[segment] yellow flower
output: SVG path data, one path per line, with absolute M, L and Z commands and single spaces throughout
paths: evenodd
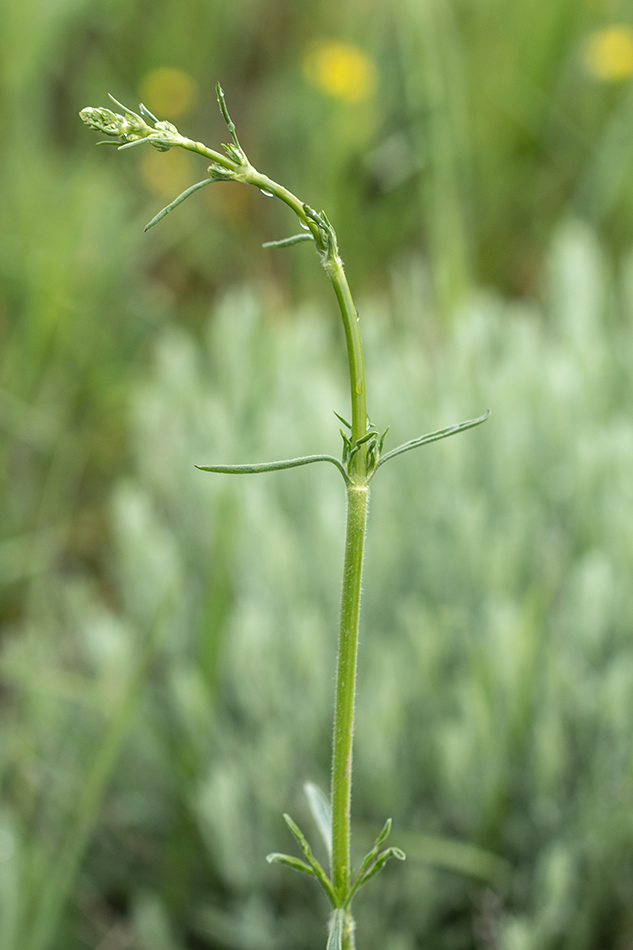
M 633 75 L 633 29 L 626 25 L 621 24 L 607 27 L 593 33 L 590 37 L 585 50 L 585 62 L 588 70 L 595 78 L 605 81 L 616 81 L 623 80 Z
M 140 90 L 141 99 L 149 108 L 153 112 L 158 115 L 166 115 L 172 118 L 180 117 L 190 111 L 197 97 L 197 84 L 193 77 L 179 69 L 168 67 L 161 67 L 150 71 L 144 77 L 141 83 Z
M 307 81 L 321 92 L 348 103 L 354 103 L 369 99 L 375 92 L 377 85 L 377 72 L 374 62 L 362 49 L 348 42 L 323 40 L 311 45 L 306 51 L 302 62 L 303 72 Z

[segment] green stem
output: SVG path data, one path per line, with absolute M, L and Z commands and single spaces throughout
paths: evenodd
M 351 855 L 350 850 L 352 755 L 362 569 L 369 494 L 367 471 L 367 444 L 362 442 L 350 460 L 347 487 L 347 522 L 337 668 L 332 760 L 332 880 L 339 908 L 345 906 L 346 920 L 343 935 L 342 950 L 354 950 L 354 924 L 349 908 L 351 869 Z M 367 434 L 366 389 L 362 346 L 357 313 L 339 254 L 335 235 L 326 219 L 329 236 L 325 245 L 319 225 L 301 200 L 281 185 L 259 172 L 248 163 L 235 168 L 235 178 L 277 197 L 292 209 L 322 250 L 322 262 L 332 284 L 341 311 L 349 361 L 351 400 L 351 441 L 354 446 Z M 187 147 L 217 161 L 217 154 L 198 143 L 188 142 Z
M 346 921 L 343 934 L 342 950 L 354 950 L 354 922 L 348 907 L 351 875 L 351 797 L 354 714 L 362 572 L 369 494 L 367 474 L 367 445 L 362 443 L 351 460 L 347 488 L 347 522 L 337 666 L 332 758 L 332 881 L 339 907 L 346 906 Z M 350 376 L 352 427 L 352 444 L 357 444 L 367 431 L 366 389 L 362 346 L 357 313 L 332 230 L 328 250 L 323 263 L 334 290 L 341 311 L 347 347 Z M 244 175 L 245 180 L 277 196 L 290 207 L 310 230 L 318 245 L 320 237 L 315 220 L 306 214 L 304 204 L 286 189 L 250 167 Z
M 341 906 L 345 904 L 348 896 L 351 870 L 350 847 L 352 749 L 362 568 L 369 495 L 369 486 L 350 484 L 347 490 L 347 523 L 337 668 L 332 763 L 332 875 L 334 888 Z
M 350 372 L 352 421 L 352 442 L 356 442 L 366 434 L 367 426 L 365 379 L 362 346 L 358 322 L 358 316 L 346 278 L 342 261 L 338 253 L 335 234 L 331 231 L 332 243 L 323 261 L 325 269 L 331 282 L 339 304 L 345 332 Z M 178 144 L 187 149 L 209 158 L 234 172 L 234 179 L 253 185 L 261 190 L 278 198 L 294 211 L 304 227 L 313 235 L 318 247 L 320 242 L 319 228 L 313 217 L 306 213 L 306 206 L 299 198 L 283 186 L 255 169 L 244 156 L 245 164 L 239 165 L 217 152 L 198 142 L 179 136 Z M 352 471 L 361 483 L 366 475 L 366 447 L 362 446 L 353 458 Z
M 352 421 L 352 443 L 356 442 L 367 433 L 367 413 L 364 365 L 361 339 L 358 324 L 358 315 L 356 311 L 340 257 L 335 252 L 325 264 L 326 271 L 331 281 L 341 310 L 347 346 L 350 374 Z M 363 445 L 355 455 L 352 465 L 352 470 L 363 482 L 366 475 L 366 446 Z
M 349 908 L 351 876 L 351 801 L 353 733 L 363 557 L 369 497 L 367 465 L 367 443 L 361 443 L 349 462 L 349 477 L 346 482 L 347 494 L 347 522 L 337 666 L 332 758 L 331 796 L 332 814 L 332 882 L 338 907 L 345 909 L 345 922 L 342 935 L 342 950 L 354 950 L 354 922 Z M 354 447 L 367 433 L 366 389 L 362 346 L 357 313 L 338 250 L 335 233 L 325 218 L 319 220 L 327 226 L 328 236 L 325 246 L 319 225 L 302 201 L 285 188 L 247 164 L 236 170 L 236 179 L 255 186 L 277 197 L 292 209 L 322 250 L 322 262 L 334 289 L 342 316 L 349 362 L 351 398 L 351 440 Z M 192 144 L 194 150 L 201 151 L 199 143 Z
M 187 150 L 192 151 L 219 164 L 235 173 L 234 180 L 250 184 L 277 197 L 290 207 L 301 221 L 316 237 L 317 229 L 315 223 L 305 213 L 302 201 L 286 188 L 258 171 L 249 163 L 240 165 L 218 152 L 209 148 L 202 143 L 180 136 L 178 144 Z
M 349 909 L 351 869 L 350 843 L 352 754 L 362 568 L 369 495 L 367 465 L 367 444 L 362 442 L 350 460 L 347 487 L 347 522 L 337 668 L 332 760 L 332 880 L 338 906 L 345 909 L 342 950 L 354 950 L 354 923 Z M 354 447 L 367 433 L 366 389 L 362 346 L 357 314 L 337 246 L 335 234 L 324 215 L 321 219 L 290 191 L 259 172 L 247 162 L 238 165 L 198 142 L 183 140 L 178 143 L 234 171 L 234 179 L 253 185 L 278 198 L 291 208 L 314 239 L 338 301 L 343 322 L 349 362 L 351 398 L 351 440 Z M 270 466 L 259 466 L 257 470 L 269 470 Z M 325 239 L 321 225 L 328 231 Z
M 367 430 L 366 388 L 362 346 L 357 313 L 334 237 L 334 241 L 323 263 L 334 290 L 340 308 L 346 340 L 350 374 L 352 425 L 352 442 L 355 443 L 365 435 Z M 305 226 L 309 228 L 318 244 L 319 237 L 318 228 L 313 218 L 306 214 L 304 203 L 288 190 L 271 179 L 255 170 L 251 165 L 239 175 L 242 180 L 276 196 L 291 208 Z M 364 484 L 366 477 L 366 464 L 367 448 L 363 444 L 356 453 L 352 461 L 350 474 L 355 475 L 358 482 Z

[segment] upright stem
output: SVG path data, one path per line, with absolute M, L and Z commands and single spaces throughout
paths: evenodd
M 341 311 L 346 341 L 350 375 L 351 405 L 351 434 L 344 436 L 344 458 L 339 466 L 345 478 L 347 495 L 347 520 L 337 667 L 332 760 L 332 882 L 327 881 L 319 865 L 320 876 L 337 911 L 332 919 L 333 926 L 338 924 L 342 950 L 354 950 L 354 923 L 350 910 L 352 888 L 364 881 L 351 882 L 350 836 L 351 816 L 352 753 L 362 570 L 369 495 L 369 480 L 377 466 L 382 440 L 377 444 L 377 430 L 368 430 L 364 365 L 358 318 L 339 253 L 336 235 L 324 211 L 319 214 L 285 188 L 259 172 L 249 163 L 240 145 L 219 84 L 217 90 L 219 105 L 234 143 L 226 146 L 227 156 L 184 137 L 169 123 L 159 121 L 142 105 L 139 116 L 123 107 L 125 115 L 114 114 L 109 109 L 82 109 L 81 118 L 91 127 L 119 140 L 121 148 L 133 147 L 146 140 L 160 149 L 179 146 L 211 159 L 210 181 L 233 180 L 257 186 L 266 194 L 276 196 L 294 211 L 305 230 L 310 232 L 322 263 L 331 282 Z M 263 465 L 212 466 L 206 471 L 227 472 L 264 471 L 332 458 L 326 455 Z M 186 191 L 150 222 L 151 226 L 205 182 L 201 182 Z M 316 871 L 308 846 L 297 831 L 305 857 L 311 861 L 312 871 L 303 862 L 287 862 L 311 873 Z M 389 454 L 394 455 L 443 434 L 435 433 L 402 447 Z
M 334 887 L 339 901 L 344 904 L 348 892 L 351 865 L 350 858 L 351 786 L 352 776 L 352 748 L 362 569 L 369 494 L 369 486 L 349 484 L 347 492 L 347 523 L 337 669 L 332 762 L 332 874 Z
M 367 433 L 366 388 L 363 355 L 357 313 L 336 244 L 336 240 L 332 232 L 333 242 L 323 263 L 339 303 L 346 340 L 350 373 L 352 428 L 351 436 L 353 445 Z M 278 197 L 293 210 L 302 223 L 318 239 L 318 228 L 314 220 L 306 212 L 304 203 L 288 190 L 249 165 L 238 172 L 240 179 Z M 360 483 L 366 483 L 366 468 L 367 448 L 363 443 L 352 459 L 350 474 Z M 200 151 L 200 143 L 191 143 L 193 150 Z
M 358 318 L 337 246 L 335 234 L 328 222 L 329 241 L 324 250 L 317 221 L 303 202 L 281 185 L 259 172 L 248 163 L 235 169 L 235 178 L 276 196 L 292 209 L 322 250 L 321 259 L 339 303 L 346 339 L 350 376 L 351 406 L 351 445 L 356 448 L 349 462 L 347 489 L 347 523 L 336 682 L 332 761 L 332 881 L 339 907 L 345 907 L 346 913 L 342 950 L 354 950 L 354 922 L 348 907 L 351 875 L 350 845 L 352 753 L 362 569 L 369 494 L 367 464 L 367 444 L 359 441 L 367 434 L 367 415 L 364 364 Z M 199 143 L 188 141 L 185 147 L 218 161 L 218 155 Z M 227 166 L 227 160 L 222 156 L 222 165 Z
M 350 480 L 347 485 L 347 521 L 337 664 L 332 757 L 331 799 L 332 811 L 332 883 L 340 906 L 346 906 L 346 922 L 343 934 L 342 950 L 354 950 L 354 922 L 348 907 L 351 873 L 351 814 L 352 758 L 362 572 L 369 494 L 367 471 L 367 446 L 363 442 L 350 460 Z M 358 317 L 335 242 L 328 259 L 324 263 L 339 304 L 344 327 L 349 361 L 352 418 L 351 431 L 352 446 L 367 433 L 367 413 L 364 365 Z
M 339 907 L 346 907 L 346 919 L 343 936 L 343 950 L 354 950 L 354 923 L 348 908 L 351 871 L 350 848 L 352 751 L 362 569 L 369 494 L 367 471 L 367 444 L 359 441 L 367 434 L 367 415 L 364 364 L 358 318 L 337 246 L 335 235 L 328 222 L 329 240 L 324 249 L 317 220 L 303 202 L 281 185 L 259 172 L 247 162 L 239 165 L 200 143 L 180 137 L 178 144 L 206 156 L 222 166 L 234 170 L 234 178 L 257 187 L 279 198 L 294 211 L 301 222 L 311 233 L 321 251 L 322 262 L 335 292 L 342 316 L 349 362 L 351 401 L 351 445 L 357 447 L 349 462 L 347 489 L 347 522 L 337 667 L 332 762 L 332 881 Z
M 347 525 L 337 667 L 332 762 L 332 879 L 339 906 L 346 906 L 349 894 L 351 866 L 350 847 L 352 751 L 362 567 L 369 494 L 367 471 L 367 444 L 362 441 L 350 459 L 347 487 Z M 328 248 L 322 255 L 322 261 L 339 303 L 346 339 L 350 376 L 351 406 L 351 443 L 354 448 L 367 433 L 367 415 L 364 365 L 358 317 L 338 250 L 334 231 L 330 227 Z M 235 178 L 276 196 L 291 208 L 319 245 L 319 227 L 304 203 L 284 187 L 261 173 L 248 163 L 235 169 Z M 183 140 L 184 147 L 203 154 L 217 162 L 219 154 L 196 142 Z M 344 941 L 344 950 L 353 947 L 353 920 L 348 913 Z M 222 157 L 222 166 L 232 164 Z
M 367 433 L 367 415 L 364 364 L 361 339 L 358 324 L 358 316 L 340 258 L 336 252 L 325 264 L 326 271 L 332 283 L 341 310 L 347 346 L 350 374 L 352 421 L 352 443 L 356 442 Z M 363 481 L 366 475 L 364 462 L 366 452 L 359 452 L 358 465 L 352 468 Z

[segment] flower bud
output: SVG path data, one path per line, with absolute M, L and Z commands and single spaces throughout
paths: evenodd
M 129 146 L 147 140 L 156 148 L 162 151 L 167 150 L 177 143 L 173 140 L 180 138 L 177 128 L 167 121 L 159 121 L 141 105 L 141 110 L 154 124 L 153 128 L 142 116 L 130 111 L 115 99 L 112 100 L 124 110 L 124 114 L 115 113 L 108 109 L 88 107 L 83 109 L 79 114 L 83 122 L 91 128 L 107 135 L 119 138 L 121 147 Z
M 109 135 L 122 135 L 121 124 L 122 117 L 117 115 L 106 108 L 96 108 L 88 107 L 81 110 L 79 114 L 83 122 L 91 128 Z

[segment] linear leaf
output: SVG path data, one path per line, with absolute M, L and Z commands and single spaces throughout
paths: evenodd
M 406 860 L 406 855 L 400 848 L 394 847 L 390 847 L 378 855 L 374 864 L 361 876 L 359 875 L 358 881 L 354 889 L 356 890 L 372 878 L 376 874 L 378 873 L 390 858 L 394 857 L 401 861 Z
M 283 248 L 288 247 L 307 241 L 313 241 L 314 239 L 311 233 L 302 233 L 280 240 L 266 242 L 262 244 L 262 247 L 267 249 L 274 248 Z
M 214 183 L 215 179 L 208 178 L 191 186 L 183 192 L 173 201 L 169 205 L 164 208 L 145 226 L 144 231 L 146 232 L 160 221 L 176 207 L 197 190 L 209 184 Z
M 289 829 L 297 841 L 308 863 L 316 876 L 324 888 L 334 906 L 336 903 L 336 896 L 331 882 L 320 864 L 314 856 L 307 840 L 299 828 L 293 820 L 288 814 L 284 814 L 284 819 Z
M 327 461 L 335 465 L 340 471 L 347 482 L 348 476 L 341 462 L 335 457 L 328 455 L 313 455 L 293 459 L 267 463 L 253 463 L 230 465 L 222 465 L 206 466 L 196 465 L 195 467 L 202 471 L 225 474 L 254 474 L 272 472 L 301 466 L 321 461 Z
M 405 443 L 394 449 L 389 452 L 381 458 L 376 467 L 377 469 L 388 460 L 406 452 L 426 444 L 443 439 L 481 424 L 489 418 L 491 411 L 490 409 L 481 416 L 425 435 Z
M 371 430 L 363 436 L 357 440 L 355 444 L 359 446 L 371 440 L 372 439 L 376 439 L 379 435 L 378 430 Z
M 159 121 L 142 102 L 139 105 L 139 110 L 144 119 L 148 119 L 152 121 L 156 124 Z
M 348 421 L 337 412 L 334 410 L 332 410 L 334 414 L 346 427 L 348 429 L 351 431 L 352 426 L 351 425 Z
M 377 856 L 381 846 L 387 838 L 391 830 L 392 824 L 391 817 L 386 821 L 381 831 L 375 840 L 372 849 L 366 855 L 352 885 L 350 897 L 352 896 L 361 884 L 368 869 Z
M 406 856 L 400 848 L 391 847 L 379 853 L 380 846 L 384 843 L 390 833 L 392 824 L 391 819 L 387 819 L 372 848 L 366 855 L 360 868 L 353 881 L 349 896 L 348 903 L 359 888 L 376 874 L 392 856 L 400 860 L 405 860 Z
M 307 864 L 295 857 L 280 853 L 272 853 L 266 856 L 266 861 L 271 864 L 276 863 L 283 864 L 295 870 L 315 876 L 314 870 Z
M 151 140 L 149 136 L 145 136 L 125 143 L 118 146 L 118 150 L 128 150 L 133 147 L 137 147 L 138 146 L 150 142 L 151 144 Z

